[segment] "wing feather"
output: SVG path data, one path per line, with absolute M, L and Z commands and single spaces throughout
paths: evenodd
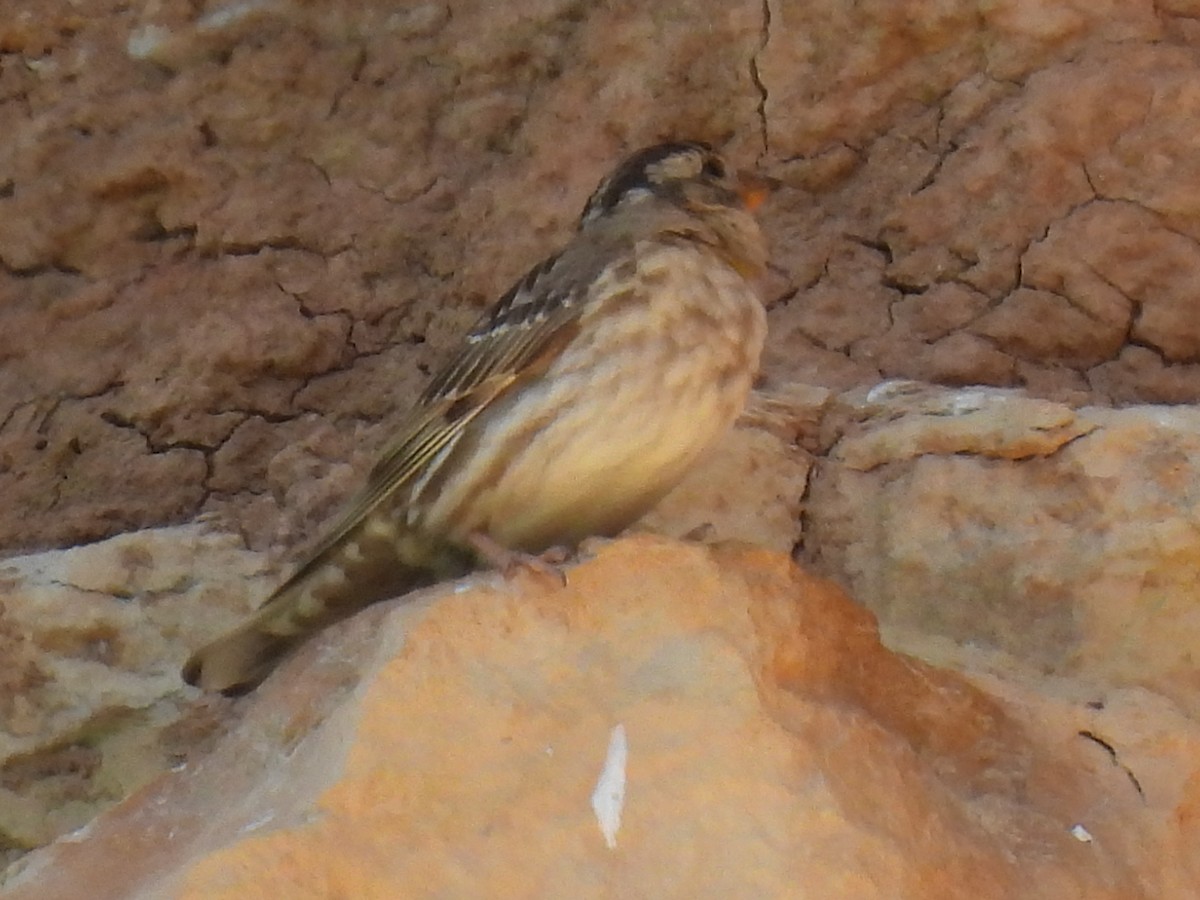
M 436 374 L 369 475 L 367 484 L 349 503 L 342 516 L 288 582 L 302 578 L 394 492 L 415 479 L 483 411 L 518 380 L 532 364 L 542 368 L 561 352 L 567 341 L 561 339 L 579 317 L 585 296 L 569 288 L 582 282 L 559 272 L 561 256 L 554 256 L 540 264 L 518 281 L 467 335 L 457 354 Z

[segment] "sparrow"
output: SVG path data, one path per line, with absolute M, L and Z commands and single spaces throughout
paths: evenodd
M 767 265 L 767 244 L 753 214 L 774 186 L 771 179 L 732 170 L 710 145 L 696 140 L 647 146 L 620 162 L 587 200 L 573 236 L 563 249 L 534 266 L 477 322 L 408 412 L 362 488 L 313 552 L 247 621 L 195 652 L 182 670 L 184 680 L 205 690 L 234 694 L 253 689 L 288 652 L 310 635 L 374 602 L 467 573 L 500 553 L 537 555 L 553 547 L 572 547 L 588 536 L 613 536 L 637 520 L 668 492 L 739 415 L 757 374 L 767 318 L 755 284 Z

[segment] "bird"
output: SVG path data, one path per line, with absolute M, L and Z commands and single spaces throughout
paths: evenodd
M 759 285 L 768 263 L 767 243 L 754 213 L 778 184 L 766 176 L 732 169 L 710 143 L 675 140 L 644 147 L 621 160 L 590 195 L 566 246 L 528 270 L 474 325 L 408 411 L 362 487 L 308 557 L 243 623 L 194 652 L 181 671 L 186 683 L 232 696 L 254 689 L 301 641 L 372 603 L 468 573 L 509 553 L 533 559 L 551 548 L 571 548 L 586 538 L 617 535 L 662 499 L 739 416 L 756 376 L 767 329 Z

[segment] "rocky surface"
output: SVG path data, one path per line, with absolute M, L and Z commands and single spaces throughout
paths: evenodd
M 822 463 L 808 499 L 805 542 L 817 567 L 835 575 L 882 618 L 890 644 L 936 659 L 935 644 L 969 647 L 1015 657 L 1047 675 L 1076 677 L 1100 698 L 1111 687 L 1146 687 L 1172 700 L 1182 712 L 1200 721 L 1200 673 L 1196 666 L 1200 622 L 1195 590 L 1200 577 L 1200 411 L 1193 407 L 1138 406 L 1122 410 L 1070 407 L 994 390 L 935 391 L 901 384 L 879 386 L 868 396 L 846 398 L 851 424 Z
M 0 564 L 5 593 L 0 610 L 0 655 L 6 661 L 0 683 L 0 853 L 10 858 L 85 824 L 94 815 L 213 743 L 226 707 L 194 702 L 195 692 L 180 690 L 179 667 L 192 649 L 230 627 L 263 599 L 278 577 L 268 555 L 248 550 L 241 538 L 203 523 L 131 533 L 72 549 L 14 557 Z M 828 403 L 828 392 L 805 390 L 759 398 L 744 420 L 638 528 L 660 534 L 748 542 L 789 552 L 800 539 L 799 508 L 812 456 L 793 446 L 793 435 Z
M 228 621 L 232 599 L 246 605 L 264 570 L 262 555 L 246 551 L 235 536 L 208 533 L 198 525 L 126 535 L 86 547 L 9 559 L 0 565 L 5 594 L 0 609 L 0 656 L 5 660 L 0 685 L 0 850 L 35 847 L 86 823 L 98 810 L 124 797 L 184 757 L 195 745 L 188 726 L 178 724 L 188 704 L 179 693 L 178 666 L 192 645 L 196 630 L 215 630 Z
M 504 868 L 484 831 L 539 859 L 512 872 L 512 894 L 537 894 L 531 871 L 637 892 L 664 875 L 703 871 L 712 886 L 811 877 L 811 896 L 947 896 L 1160 897 L 1195 897 L 1200 626 L 1194 607 L 1200 435 L 1199 192 L 1200 5 L 1192 2 L 747 2 L 662 9 L 640 2 L 437 3 L 159 2 L 0 3 L 0 416 L 0 577 L 0 855 L 12 859 L 137 792 L 93 827 L 25 860 L 5 894 L 77 889 L 111 870 L 113 890 L 243 896 L 247 880 L 355 894 L 458 871 L 447 856 L 463 852 Z M 741 540 L 786 553 L 840 584 L 879 618 L 885 650 L 868 616 L 778 557 L 724 549 L 708 554 L 640 538 L 581 563 L 567 592 L 483 580 L 420 611 L 375 610 L 309 649 L 255 700 L 215 705 L 182 690 L 174 672 L 184 653 L 253 605 L 363 474 L 394 418 L 480 309 L 565 236 L 594 182 L 626 148 L 680 134 L 705 138 L 785 182 L 764 212 L 775 266 L 766 288 L 771 328 L 761 389 L 738 430 L 640 528 L 707 541 Z M 630 741 L 627 814 L 610 852 L 586 802 L 618 722 Z M 362 810 L 362 773 L 379 770 L 420 816 Z M 288 862 L 342 829 L 349 868 L 304 873 Z M 404 686 L 408 678 L 471 712 L 455 718 Z M 437 756 L 430 788 L 406 780 Z
M 645 537 L 590 548 L 595 556 L 569 569 L 566 588 L 537 575 L 507 583 L 493 576 L 411 607 L 379 607 L 317 640 L 244 706 L 236 732 L 211 755 L 172 774 L 90 828 L 86 839 L 61 843 L 28 863 L 5 892 L 7 898 L 111 897 L 380 896 L 654 896 L 953 897 L 1008 898 L 1183 897 L 1193 841 L 1200 732 L 1193 720 L 1176 719 L 1166 734 L 1147 722 L 1136 696 L 1120 696 L 1102 711 L 1008 685 L 999 696 L 967 678 L 888 651 L 880 643 L 871 616 L 829 583 L 805 575 L 781 555 L 754 549 L 707 550 Z M 1117 764 L 1080 731 L 1125 734 L 1140 744 Z M 611 803 L 593 795 L 605 772 Z
M 293 893 L 315 880 L 333 892 L 407 894 L 417 882 L 474 893 L 475 876 L 510 885 L 515 897 L 543 892 L 529 872 L 548 872 L 586 894 L 598 866 L 610 883 L 649 886 L 667 896 L 722 895 L 746 873 L 728 860 L 753 858 L 767 895 L 796 880 L 798 858 L 814 896 L 951 897 L 967 882 L 979 897 L 1189 897 L 1193 892 L 1200 692 L 1189 662 L 1198 640 L 1193 600 L 1200 419 L 1186 407 L 1076 408 L 1010 391 L 895 382 L 838 395 L 808 390 L 757 398 L 744 422 L 645 526 L 721 542 L 711 551 L 646 536 L 586 547 L 562 591 L 546 578 L 485 575 L 366 613 L 314 642 L 249 700 L 213 703 L 181 689 L 174 668 L 193 645 L 226 626 L 264 590 L 263 558 L 232 538 L 196 527 L 125 536 L 74 551 L 16 559 L 9 570 L 21 614 L 6 633 L 23 637 L 27 676 L 4 695 L 25 741 L 2 767 L 26 814 L 5 824 L 10 843 L 35 844 L 144 782 L 151 784 L 77 835 L 30 856 L 11 868 L 5 897 L 108 896 L 240 896 L 250 882 Z M 613 857 L 586 802 L 610 728 L 625 724 L 632 774 L 643 752 L 647 824 L 627 813 Z M 836 589 L 746 541 L 779 543 L 850 586 L 881 622 Z M 815 422 L 827 437 L 815 459 L 779 437 Z M 96 867 L 117 846 L 141 848 L 96 883 Z M 509 843 L 543 854 L 506 869 Z M 660 886 L 657 873 L 681 870 L 697 878 Z M 802 534 L 795 530 L 797 494 L 807 481 Z M 488 859 L 461 873 L 451 858 Z M 762 523 L 793 522 L 767 535 Z
M 1200 195 L 1196 191 L 1196 11 L 1185 3 L 1024 3 L 843 2 L 722 4 L 720 13 L 658 13 L 633 1 L 600 5 L 544 0 L 509 14 L 487 3 L 340 4 L 336 13 L 305 2 L 123 4 L 99 0 L 39 4 L 0 2 L 0 121 L 11 138 L 0 150 L 0 486 L 11 501 L 0 515 L 0 545 L 11 550 L 63 545 L 218 511 L 258 549 L 293 541 L 331 510 L 451 341 L 493 297 L 563 239 L 589 190 L 622 150 L 681 133 L 720 142 L 741 165 L 758 165 L 787 183 L 765 214 L 775 254 L 768 375 L 840 390 L 890 377 L 1014 386 L 1067 402 L 1194 402 L 1200 395 L 1200 343 L 1189 276 L 1200 262 Z

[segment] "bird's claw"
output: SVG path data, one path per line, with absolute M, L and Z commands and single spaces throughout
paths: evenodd
M 556 546 L 548 548 L 539 554 L 532 554 L 507 548 L 486 534 L 473 532 L 468 538 L 470 545 L 479 557 L 497 569 L 507 578 L 514 577 L 519 570 L 530 571 L 538 575 L 552 579 L 561 587 L 567 587 L 567 577 L 562 565 L 569 557 L 569 551 L 565 548 Z

